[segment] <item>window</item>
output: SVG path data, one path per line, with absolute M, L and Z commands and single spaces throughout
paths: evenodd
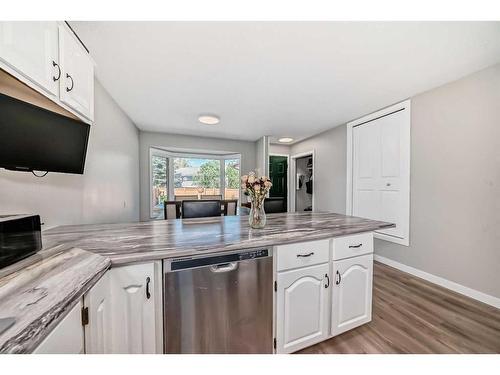
M 204 196 L 213 196 L 213 198 L 240 199 L 240 170 L 241 156 L 237 154 L 224 155 L 214 154 L 194 154 L 174 152 L 150 148 L 150 171 L 151 181 L 150 200 L 151 204 L 150 217 L 154 219 L 164 219 L 163 202 L 167 200 L 178 200 L 188 197 L 192 199 L 200 199 Z
M 151 154 L 151 176 L 152 180 L 151 187 L 151 218 L 159 218 L 163 217 L 163 202 L 168 199 L 168 158 L 161 155 Z
M 225 167 L 225 189 L 224 193 L 225 199 L 239 199 L 240 187 L 240 159 L 224 159 Z
M 207 159 L 183 157 L 179 158 L 174 158 L 174 197 L 191 196 L 191 197 L 204 195 L 213 196 L 221 195 L 220 186 L 221 172 L 220 165 L 221 163 L 219 159 Z

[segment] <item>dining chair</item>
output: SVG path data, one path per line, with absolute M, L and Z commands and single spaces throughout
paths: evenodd
M 175 201 L 192 200 L 196 200 L 198 199 L 198 195 L 176 195 L 175 197 Z
M 182 218 L 210 217 L 221 216 L 221 200 L 182 200 Z
M 266 198 L 264 201 L 264 211 L 267 213 L 279 213 L 286 212 L 285 207 L 285 198 L 279 197 L 269 197 L 271 198 Z
M 222 195 L 201 195 L 201 199 L 204 200 L 222 200 Z
M 224 216 L 232 216 L 237 214 L 238 199 L 233 199 L 231 200 L 224 200 L 222 201 L 224 205 Z
M 183 202 L 177 201 L 165 201 L 164 204 L 164 218 L 165 220 L 178 219 L 181 217 L 181 203 Z

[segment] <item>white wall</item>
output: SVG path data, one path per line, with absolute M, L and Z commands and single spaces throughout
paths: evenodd
M 139 153 L 138 130 L 96 79 L 95 86 L 95 123 L 91 128 L 84 175 L 49 173 L 45 178 L 38 178 L 29 173 L 0 170 L 0 214 L 31 213 L 40 214 L 45 224 L 44 228 L 67 224 L 94 223 L 105 223 L 135 221 L 139 219 Z
M 260 176 L 264 175 L 267 176 L 269 175 L 269 136 L 264 136 L 260 138 L 255 142 L 256 152 L 256 163 L 254 168 L 257 175 Z
M 411 171 L 410 246 L 406 247 L 377 239 L 374 246 L 376 254 L 490 295 L 500 298 L 500 86 L 500 63 L 489 68 L 448 84 L 413 97 L 411 112 Z M 345 213 L 346 159 L 346 126 L 342 125 L 291 147 L 292 154 L 312 149 L 316 149 L 315 182 L 317 210 L 325 209 Z
M 270 144 L 269 147 L 269 154 L 273 154 L 290 155 L 291 147 L 287 145 L 275 144 Z
M 140 191 L 141 213 L 140 217 L 142 221 L 150 220 L 150 201 L 149 148 L 155 147 L 196 150 L 200 152 L 221 151 L 225 151 L 229 153 L 237 153 L 241 154 L 241 174 L 245 174 L 256 168 L 256 152 L 257 142 L 222 139 L 218 138 L 210 138 L 200 137 L 199 135 L 191 136 L 141 131 L 139 136 L 140 142 Z

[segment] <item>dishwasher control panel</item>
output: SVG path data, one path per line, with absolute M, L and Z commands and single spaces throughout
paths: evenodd
M 264 250 L 259 250 L 242 253 L 239 254 L 239 260 L 256 259 L 254 258 L 266 257 L 270 254 L 269 253 L 268 249 L 262 249 Z
M 205 257 L 183 258 L 170 261 L 165 259 L 164 264 L 164 271 L 168 272 L 171 271 L 177 271 L 205 266 L 222 264 L 241 261 L 250 260 L 267 257 L 273 255 L 269 249 L 259 249 L 257 250 L 251 250 L 234 253 L 213 255 Z

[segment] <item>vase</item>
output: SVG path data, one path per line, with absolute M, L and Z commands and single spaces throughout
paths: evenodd
M 263 205 L 264 200 L 257 202 L 252 201 L 251 203 L 251 207 L 249 217 L 249 224 L 251 228 L 257 229 L 261 229 L 265 227 L 266 223 L 266 215 L 264 209 L 264 203 Z

